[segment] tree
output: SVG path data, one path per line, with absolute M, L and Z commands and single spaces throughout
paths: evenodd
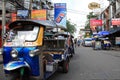
M 76 33 L 76 27 L 75 29 L 76 24 L 72 24 L 69 19 L 68 21 L 67 19 L 67 31 L 71 33 L 72 35 L 75 31 Z

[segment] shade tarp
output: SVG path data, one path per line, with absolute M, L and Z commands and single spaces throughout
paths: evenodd
M 97 33 L 100 35 L 103 36 L 109 35 L 111 33 L 108 31 L 101 31 Z

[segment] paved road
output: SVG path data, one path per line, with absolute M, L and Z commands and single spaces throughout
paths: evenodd
M 118 51 L 109 51 L 97 50 L 95 51 L 88 47 L 81 47 L 76 49 L 76 54 L 73 58 L 70 63 L 70 68 L 69 73 L 65 74 L 59 73 L 58 72 L 48 80 L 120 80 L 120 52 Z
M 111 50 L 109 51 L 97 50 L 95 51 L 91 49 L 93 48 L 87 47 L 78 47 L 80 48 L 76 48 L 76 53 L 72 59 L 71 58 L 69 72 L 67 74 L 59 73 L 61 72 L 56 72 L 55 75 L 54 75 L 49 79 L 47 80 L 120 80 L 120 51 L 115 51 Z M 0 80 L 4 80 L 3 70 L 2 69 L 2 65 L 0 65 Z
M 3 69 L 3 65 L 1 63 L 0 65 L 0 80 L 5 80 Z

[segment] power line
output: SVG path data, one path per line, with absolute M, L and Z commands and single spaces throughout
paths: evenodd
M 67 8 L 67 10 L 76 11 L 74 12 L 79 12 L 90 13 L 86 11 L 81 11 L 80 9 L 80 11 L 72 9 Z
M 67 12 L 77 14 L 87 15 L 88 13 L 79 12 L 71 11 L 67 10 Z
M 67 9 L 67 12 L 74 13 L 75 14 L 79 14 L 86 15 L 90 12 L 80 11 L 71 9 Z

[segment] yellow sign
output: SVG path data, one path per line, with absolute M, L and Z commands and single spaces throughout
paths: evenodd
M 100 8 L 100 4 L 99 4 L 95 2 L 91 2 L 90 4 L 89 2 L 88 8 L 92 10 L 98 8 Z
M 36 20 L 46 20 L 46 10 L 32 10 L 31 13 L 31 19 Z

